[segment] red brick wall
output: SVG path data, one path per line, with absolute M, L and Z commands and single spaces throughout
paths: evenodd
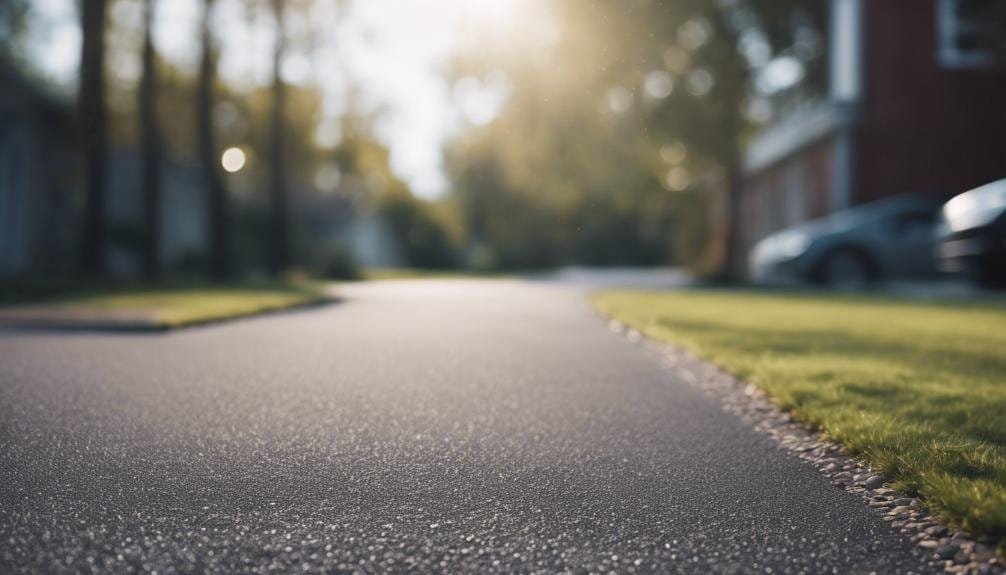
M 993 70 L 945 69 L 940 67 L 937 57 L 936 0 L 865 0 L 864 5 L 864 99 L 854 159 L 857 168 L 852 200 L 857 203 L 902 193 L 930 193 L 948 197 L 980 184 L 1006 176 L 1006 66 L 1001 65 Z

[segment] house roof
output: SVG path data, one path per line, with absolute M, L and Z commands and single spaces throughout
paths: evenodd
M 847 104 L 843 105 L 832 101 L 827 101 L 803 109 L 788 116 L 778 123 L 762 131 L 747 147 L 744 168 L 747 173 L 760 171 L 804 149 L 822 139 L 853 123 L 855 118 L 855 108 Z

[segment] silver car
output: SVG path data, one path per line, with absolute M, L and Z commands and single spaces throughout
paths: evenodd
M 937 231 L 938 240 L 937 255 L 938 267 L 945 272 L 961 273 L 974 279 L 986 287 L 1006 288 L 1006 179 L 1001 179 L 956 196 L 945 204 Z
M 749 270 L 752 280 L 759 283 L 809 282 L 841 288 L 860 288 L 886 279 L 933 276 L 937 273 L 933 255 L 934 229 L 940 203 L 920 196 L 899 196 L 840 211 L 829 216 L 785 229 L 764 238 L 754 246 L 749 256 Z

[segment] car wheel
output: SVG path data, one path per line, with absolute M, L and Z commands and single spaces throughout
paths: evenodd
M 831 253 L 821 264 L 819 275 L 821 283 L 836 289 L 847 290 L 862 290 L 872 284 L 875 279 L 872 268 L 864 256 L 852 249 L 843 249 Z

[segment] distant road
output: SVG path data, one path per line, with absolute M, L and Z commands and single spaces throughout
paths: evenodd
M 617 288 L 658 289 L 669 289 L 687 287 L 693 283 L 693 278 L 686 270 L 675 268 L 612 268 L 566 267 L 553 272 L 547 272 L 528 278 L 535 280 L 556 283 L 590 289 Z
M 920 554 L 860 502 L 723 410 L 711 399 L 676 378 L 642 347 L 630 345 L 590 311 L 581 291 L 560 283 L 513 280 L 438 280 L 361 284 L 344 287 L 340 305 L 157 335 L 103 335 L 7 332 L 0 334 L 0 572 L 116 571 L 201 572 L 433 571 L 452 572 L 575 570 L 706 573 L 905 573 L 926 571 Z

